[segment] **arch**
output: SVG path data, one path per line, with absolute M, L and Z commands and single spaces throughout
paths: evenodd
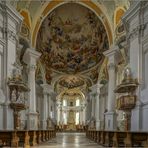
M 61 5 L 66 4 L 64 3 L 68 3 L 62 0 L 58 1 L 54 1 L 54 0 L 48 3 L 48 4 L 42 11 L 38 16 L 42 16 L 43 17 L 38 17 L 38 19 L 37 19 L 35 24 L 34 25 L 33 31 L 32 34 L 32 38 L 31 43 L 32 41 L 32 46 L 35 47 L 36 45 L 37 34 L 40 27 L 44 19 L 50 12 Z M 95 5 L 92 1 L 89 0 L 87 1 L 82 0 L 78 2 L 77 3 L 82 5 L 88 8 L 94 12 L 98 17 L 101 16 L 104 18 L 99 20 L 103 21 L 102 22 L 106 30 L 108 36 L 109 44 L 110 46 L 113 42 L 113 39 L 111 27 L 108 20 L 106 16 L 103 12 L 99 6 Z
M 57 97 L 57 100 L 60 100 L 66 92 L 72 91 L 78 93 L 84 101 L 85 97 L 85 96 L 81 90 L 77 89 L 68 89 L 70 90 L 65 90 L 60 93 Z

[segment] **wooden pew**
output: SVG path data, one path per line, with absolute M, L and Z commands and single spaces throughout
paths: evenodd
M 94 141 L 100 145 L 102 145 L 106 147 L 148 147 L 148 132 L 132 132 L 116 131 L 102 131 L 88 130 L 86 133 L 87 138 L 88 138 Z
M 17 147 L 18 146 L 19 138 L 17 135 L 16 131 L 0 131 L 0 144 L 1 146 L 5 146 L 8 147 L 6 146 L 13 147 Z
M 30 141 L 30 146 L 34 146 L 37 145 L 37 138 L 36 131 L 30 131 L 28 132 L 30 137 L 29 143 Z
M 28 131 L 22 131 L 24 130 L 20 131 L 17 131 L 17 135 L 19 138 L 19 144 L 17 144 L 21 147 L 30 147 L 30 137 L 28 133 Z

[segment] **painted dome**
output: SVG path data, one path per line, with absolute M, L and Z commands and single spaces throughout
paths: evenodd
M 46 66 L 49 69 L 59 72 L 70 74 L 74 74 L 86 71 L 102 63 L 102 61 L 104 58 L 102 52 L 108 50 L 109 46 L 108 41 L 107 34 L 104 27 L 102 23 L 96 15 L 91 11 L 87 8 L 78 4 L 74 3 L 69 3 L 62 5 L 55 9 L 46 17 L 41 26 L 37 38 L 37 42 L 36 46 L 38 51 L 42 52 L 41 60 Z

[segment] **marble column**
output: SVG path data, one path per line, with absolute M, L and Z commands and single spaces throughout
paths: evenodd
M 55 103 L 57 104 L 57 125 L 59 125 L 60 121 L 60 102 Z
M 92 107 L 91 114 L 91 118 L 94 119 L 95 117 L 95 104 L 96 94 L 95 93 L 91 93 L 91 99 Z
M 78 123 L 82 124 L 83 122 L 83 109 L 81 108 L 79 116 L 80 116 L 80 122 Z
M 116 130 L 116 125 L 117 127 L 116 122 L 118 121 L 116 121 L 115 104 L 116 99 L 114 91 L 116 86 L 116 55 L 118 47 L 114 46 L 113 45 L 111 49 L 104 52 L 104 54 L 107 58 L 108 56 L 108 72 L 109 76 L 108 91 L 108 100 L 107 109 L 107 113 L 105 113 L 105 130 Z
M 38 126 L 38 114 L 36 110 L 36 97 L 35 76 L 36 64 L 37 60 L 40 56 L 41 54 L 38 52 L 34 50 L 36 49 L 30 49 L 29 47 L 25 53 L 23 59 L 24 57 L 24 61 L 27 65 L 28 63 L 28 86 L 30 89 L 29 95 L 28 98 L 29 109 L 28 114 L 27 129 L 30 130 L 36 130 Z
M 41 127 L 43 130 L 47 129 L 47 124 L 48 112 L 49 108 L 48 101 L 51 99 L 48 98 L 49 94 L 49 85 L 47 84 L 43 84 L 41 85 L 43 89 L 43 94 L 44 96 L 42 102 L 43 100 L 42 113 L 43 111 L 42 116 Z
M 100 88 L 103 86 L 101 84 L 97 84 L 96 86 L 97 90 L 96 103 L 96 108 L 95 113 L 96 111 L 96 117 L 95 115 L 96 119 L 96 130 L 99 130 L 101 128 L 100 115 L 100 104 L 101 106 L 100 101 Z
M 60 109 L 60 124 L 63 125 L 63 111 L 61 106 Z
M 48 116 L 51 120 L 51 109 L 52 103 L 51 99 L 52 95 L 50 93 L 48 96 Z
M 82 121 L 83 125 L 85 125 L 86 119 L 86 107 L 84 105 L 83 112 L 83 120 Z
M 90 113 L 89 115 L 90 111 L 89 112 L 90 108 L 90 98 L 88 94 L 85 94 L 86 106 L 86 113 L 85 114 L 87 123 L 90 118 Z

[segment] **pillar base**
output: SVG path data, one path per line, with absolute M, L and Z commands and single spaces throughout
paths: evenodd
M 41 128 L 42 130 L 46 130 L 47 128 L 47 120 L 42 120 L 41 123 Z
M 105 130 L 111 130 L 109 131 L 116 130 L 117 130 L 117 114 L 114 112 L 108 112 L 106 113 L 105 114 Z
M 101 128 L 101 120 L 96 120 L 96 130 L 100 130 Z
M 28 114 L 27 126 L 27 130 L 37 130 L 39 128 L 39 124 L 38 113 L 36 112 L 31 112 L 29 113 Z
M 3 113 L 2 111 L 3 115 L 2 113 L 3 120 L 1 121 L 4 122 L 0 124 L 3 124 L 3 126 L 1 125 L 4 130 L 14 130 L 14 122 L 13 111 L 10 107 L 9 104 L 3 104 L 2 108 L 3 106 Z

